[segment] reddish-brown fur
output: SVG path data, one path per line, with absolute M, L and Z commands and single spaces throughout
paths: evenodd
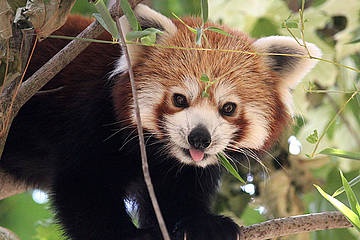
M 211 101 L 215 109 L 219 108 L 214 98 L 214 92 L 217 88 L 217 85 L 223 81 L 233 84 L 236 88 L 234 94 L 238 95 L 243 102 L 259 106 L 264 112 L 269 123 L 269 134 L 264 145 L 264 149 L 268 149 L 280 135 L 289 118 L 287 111 L 279 96 L 279 85 L 281 80 L 278 74 L 273 71 L 264 62 L 263 57 L 244 53 L 240 53 L 216 51 L 203 51 L 185 50 L 151 47 L 144 47 L 143 51 L 138 60 L 139 64 L 134 67 L 135 76 L 139 89 L 148 87 L 149 81 L 156 81 L 162 85 L 165 89 L 169 89 L 174 86 L 183 86 L 181 80 L 188 76 L 200 79 L 202 73 L 206 73 L 212 80 L 217 78 L 217 83 L 208 89 L 209 98 L 203 98 L 200 91 L 193 103 L 195 105 L 203 101 Z M 225 31 L 236 37 L 232 38 L 210 31 L 206 31 L 207 43 L 203 39 L 201 48 L 224 49 L 251 52 L 255 51 L 251 46 L 254 40 L 250 38 L 244 33 L 238 32 L 225 28 Z M 195 43 L 195 34 L 188 30 L 185 25 L 175 20 L 178 31 L 175 35 L 160 42 L 166 46 L 177 46 L 187 48 L 199 48 Z M 246 134 L 249 129 L 247 126 L 247 120 L 242 111 L 242 106 L 239 106 L 234 117 L 225 117 L 228 121 L 238 126 L 240 131 L 236 141 L 240 141 Z M 181 111 L 172 106 L 170 95 L 166 95 L 166 98 L 162 100 L 160 105 L 156 108 L 155 119 L 162 119 L 162 115 L 175 113 L 177 111 Z M 184 22 L 193 27 L 201 27 L 201 20 L 196 18 L 184 18 Z M 198 81 L 202 91 L 205 87 L 205 83 Z M 120 94 L 114 93 L 117 98 L 116 103 L 120 102 Z M 204 27 L 209 25 L 214 26 L 211 22 Z

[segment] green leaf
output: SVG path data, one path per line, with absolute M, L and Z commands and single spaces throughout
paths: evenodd
M 141 38 L 140 42 L 141 40 L 141 44 L 142 43 L 146 45 L 150 45 L 155 44 L 156 40 L 156 34 L 154 33 L 152 33 L 148 35 Z
M 355 44 L 360 42 L 360 38 L 356 38 L 358 39 L 355 39 L 345 44 Z
M 145 31 L 130 31 L 132 32 L 128 32 L 126 35 L 126 40 L 130 41 L 135 40 L 139 38 L 145 37 L 146 36 L 150 34 L 149 32 Z
M 119 39 L 119 33 L 115 22 L 112 18 L 103 0 L 100 0 L 96 2 L 95 1 L 94 5 L 96 9 L 100 15 L 96 15 L 96 13 L 94 16 L 105 29 L 111 34 L 114 39 Z
M 282 28 L 299 28 L 297 21 L 286 21 L 282 23 Z
M 143 37 L 151 35 L 155 35 L 155 41 L 156 39 L 156 34 L 162 34 L 163 32 L 157 29 L 153 28 L 148 28 L 142 31 L 132 31 L 126 34 L 126 40 L 130 41 L 135 40 L 139 38 L 143 38 Z
M 207 83 L 211 81 L 210 80 L 209 78 L 206 74 L 202 74 L 201 78 L 200 76 L 200 81 Z
M 208 27 L 204 30 L 206 30 L 218 33 L 229 37 L 233 37 L 233 38 L 235 37 L 230 34 L 219 28 L 210 26 L 211 27 Z
M 341 170 L 340 173 L 343 185 L 348 199 L 350 205 L 353 212 L 358 213 L 356 214 L 360 215 L 360 212 L 358 212 L 358 209 L 360 209 L 359 203 L 357 199 L 355 194 L 351 188 L 347 180 L 344 176 Z
M 208 18 L 208 1 L 206 0 L 201 0 L 201 11 L 202 15 L 203 25 L 207 22 Z
M 332 148 L 327 148 L 323 150 L 318 154 L 322 154 L 326 155 L 339 157 L 351 159 L 358 160 L 360 160 L 360 152 L 354 152 L 346 151 L 338 149 Z
M 111 34 L 110 30 L 100 14 L 98 13 L 93 13 L 92 15 L 100 24 L 105 30 Z
M 197 45 L 201 45 L 202 37 L 203 33 L 203 29 L 199 28 L 196 28 L 196 43 Z
M 202 92 L 202 97 L 209 97 L 209 94 L 205 91 Z
M 140 25 L 137 20 L 135 15 L 130 5 L 127 0 L 121 0 L 120 3 L 120 5 L 131 27 L 134 31 L 140 31 L 142 30 Z
M 192 32 L 196 34 L 197 34 L 197 33 L 196 29 L 193 28 L 188 25 L 180 18 L 173 12 L 172 11 L 172 15 L 183 24 Z
M 314 130 L 312 134 L 307 137 L 306 140 L 307 141 L 312 144 L 315 144 L 318 140 L 318 134 L 317 130 Z
M 314 185 L 323 197 L 326 199 L 345 216 L 358 231 L 360 231 L 360 220 L 358 215 L 356 214 L 350 209 L 345 205 L 336 199 L 332 197 L 322 190 L 319 186 L 315 185 Z
M 245 184 L 247 182 L 245 182 L 234 168 L 227 159 L 225 155 L 222 153 L 218 153 L 217 156 L 220 162 L 228 171 L 229 172 L 241 182 Z
M 356 184 L 360 182 L 360 175 L 356 177 L 349 182 L 349 185 L 352 187 L 356 185 Z M 342 185 L 342 187 L 336 190 L 332 196 L 333 197 L 335 197 L 339 195 L 344 192 L 344 188 Z

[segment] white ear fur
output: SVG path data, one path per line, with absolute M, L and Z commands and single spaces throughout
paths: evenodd
M 157 42 L 161 41 L 161 39 L 171 35 L 176 34 L 177 28 L 173 22 L 168 18 L 143 4 L 139 4 L 134 8 L 134 13 L 143 29 L 152 27 L 163 31 L 164 34 L 158 35 Z M 136 45 L 132 44 L 128 44 L 127 46 L 130 57 L 131 63 L 133 65 L 137 63 L 137 58 L 141 52 L 143 47 Z M 110 77 L 125 71 L 127 70 L 127 65 L 126 60 L 123 54 L 117 62 L 116 66 Z M 120 19 L 121 26 L 124 37 L 128 32 L 132 31 L 131 27 L 128 21 L 124 15 Z
M 303 58 L 292 56 L 282 56 L 271 55 L 267 56 L 264 56 L 266 64 L 267 64 L 275 71 L 279 73 L 282 78 L 284 84 L 289 88 L 294 88 L 299 81 L 317 64 L 317 60 Z M 295 39 L 291 37 L 281 36 L 272 36 L 268 37 L 261 38 L 255 41 L 253 45 L 257 51 L 265 53 L 271 53 L 292 54 L 303 55 L 307 56 L 308 54 L 305 48 L 297 43 Z M 321 50 L 315 45 L 310 43 L 305 43 L 309 51 L 311 56 L 315 57 L 320 58 L 322 54 Z M 298 41 L 301 43 L 301 40 Z

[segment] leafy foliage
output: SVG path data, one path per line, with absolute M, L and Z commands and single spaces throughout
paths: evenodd
M 356 136 L 360 136 L 360 97 L 358 93 L 345 107 L 343 111 L 327 130 L 319 145 L 319 149 L 326 149 L 313 159 L 306 158 L 305 153 L 310 153 L 315 144 L 331 119 L 359 86 L 360 76 L 358 72 L 348 70 L 329 63 L 319 62 L 313 71 L 298 86 L 294 93 L 295 99 L 295 129 L 292 133 L 302 144 L 302 154 L 289 157 L 286 135 L 269 157 L 266 153 L 262 162 L 267 165 L 265 169 L 252 161 L 250 170 L 245 167 L 238 168 L 242 177 L 251 172 L 255 180 L 256 191 L 255 195 L 250 195 L 241 190 L 239 181 L 235 180 L 222 185 L 227 191 L 221 193 L 221 199 L 217 203 L 218 211 L 229 213 L 229 209 L 234 210 L 236 222 L 250 224 L 265 220 L 268 216 L 275 217 L 286 216 L 311 212 L 334 210 L 333 206 L 312 187 L 313 183 L 323 186 L 324 192 L 335 192 L 332 197 L 343 203 L 347 203 L 347 196 L 340 193 L 345 191 L 345 182 L 340 189 L 340 183 L 344 180 L 338 177 L 338 168 L 344 170 L 344 178 L 353 179 L 349 183 L 355 196 L 360 191 L 359 180 L 360 162 L 351 159 L 357 159 L 360 143 Z M 289 35 L 289 28 L 297 38 L 301 37 L 300 30 L 299 17 L 293 3 L 299 1 L 265 0 L 213 0 L 208 2 L 209 15 L 200 12 L 202 0 L 154 0 L 153 3 L 156 8 L 169 17 L 173 11 L 179 15 L 196 14 L 205 21 L 213 21 L 226 24 L 249 33 L 253 37 L 257 38 L 272 35 Z M 359 69 L 360 65 L 360 14 L 360 0 L 347 0 L 345 4 L 335 0 L 315 0 L 310 2 L 304 12 L 305 24 L 304 33 L 306 41 L 314 43 L 322 49 L 324 58 Z M 23 239 L 28 240 L 35 236 L 39 239 L 51 238 L 49 234 L 53 231 L 51 225 L 39 225 L 36 232 L 29 231 L 35 228 L 33 223 L 40 219 L 48 219 L 52 215 L 48 212 L 44 213 L 46 206 L 35 205 L 27 193 L 0 202 L 0 225 L 13 229 Z M 285 239 L 337 240 L 341 239 L 354 240 L 358 239 L 352 230 L 342 229 L 341 230 L 319 231 Z M 151 45 L 159 32 L 149 29 L 138 31 L 133 32 L 126 37 L 133 40 L 138 39 L 143 43 Z M 198 35 L 197 39 L 199 44 L 202 37 L 206 36 L 206 31 L 213 31 L 228 37 L 234 37 L 216 27 L 196 28 L 188 26 L 189 30 Z M 97 10 L 85 1 L 77 1 L 73 11 L 89 14 Z M 209 76 L 202 76 L 200 80 L 211 86 Z M 359 213 L 356 203 L 352 200 L 351 211 Z M 13 208 L 11 214 L 6 214 L 9 208 Z M 249 204 L 251 198 L 256 199 Z
M 319 186 L 315 185 L 315 186 L 322 196 L 326 199 L 332 204 L 341 212 L 345 215 L 345 216 L 360 233 L 360 207 L 359 202 L 356 197 L 355 194 L 341 171 L 340 172 L 342 181 L 351 209 L 349 208 L 344 204 L 335 198 L 329 195 L 320 188 Z

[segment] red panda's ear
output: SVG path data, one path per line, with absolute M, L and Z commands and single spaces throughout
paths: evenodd
M 294 88 L 299 81 L 317 64 L 317 60 L 310 60 L 310 59 L 293 56 L 267 55 L 269 56 L 263 56 L 265 59 L 265 63 L 269 65 L 272 70 L 278 72 L 283 80 L 285 85 L 289 88 Z M 257 52 L 269 53 L 286 54 L 291 54 L 308 56 L 307 50 L 302 46 L 299 45 L 294 38 L 290 37 L 280 36 L 271 36 L 258 39 L 253 44 Z M 308 49 L 311 55 L 314 57 L 320 58 L 322 54 L 320 49 L 315 45 L 310 43 L 306 43 Z M 301 43 L 301 40 L 298 41 Z
M 161 39 L 165 38 L 172 35 L 176 33 L 177 29 L 175 25 L 170 19 L 148 7 L 147 5 L 139 4 L 135 7 L 134 12 L 141 27 L 143 31 L 148 28 L 155 28 L 160 30 L 164 33 L 160 34 L 157 34 L 156 42 L 161 44 Z M 136 45 L 132 44 L 128 44 L 127 46 L 130 56 L 132 66 L 137 63 L 137 58 L 142 52 L 143 46 Z M 113 75 L 120 73 L 127 70 L 127 64 L 123 55 L 118 61 L 115 69 L 112 74 Z M 125 37 L 128 32 L 133 31 L 130 25 L 125 16 L 123 16 L 120 20 L 123 33 Z

